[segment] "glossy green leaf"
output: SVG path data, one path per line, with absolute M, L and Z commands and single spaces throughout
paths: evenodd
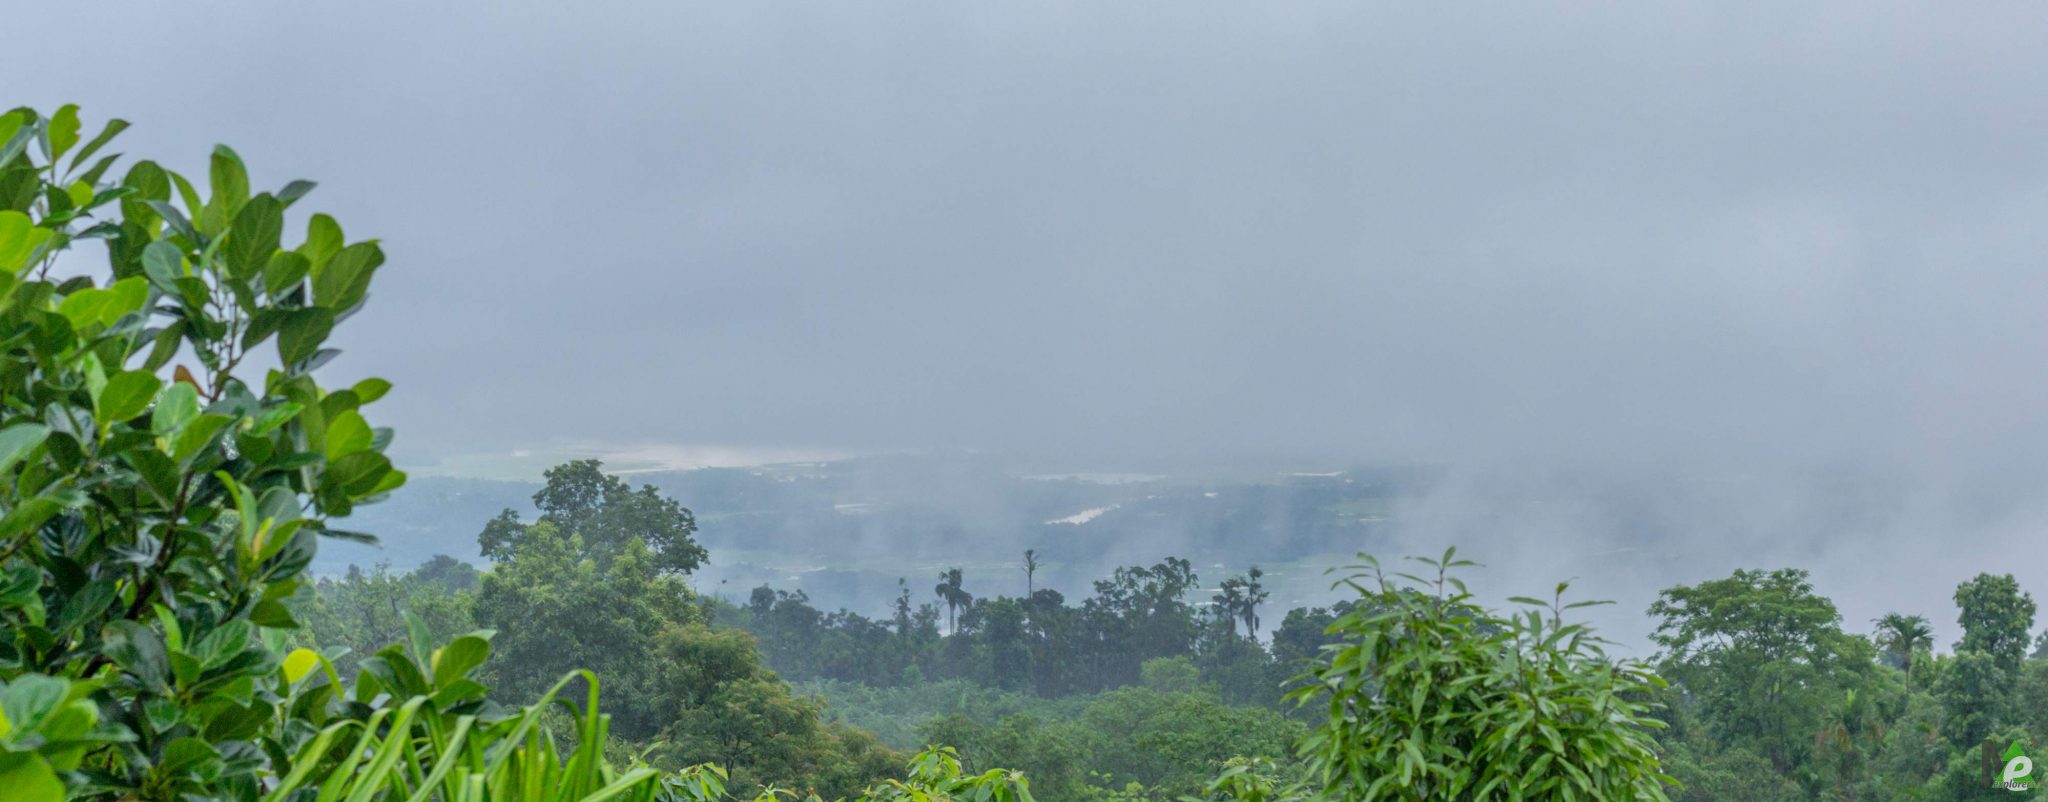
M 203 213 L 205 206 L 201 196 L 195 186 L 181 174 L 173 171 L 165 171 L 180 200 L 183 205 L 183 212 L 189 217 L 195 218 Z M 170 207 L 175 211 L 177 207 Z M 198 244 L 196 238 L 194 244 Z
M 82 328 L 98 320 L 100 312 L 108 300 L 106 291 L 97 289 L 84 289 L 72 293 L 59 305 L 58 312 L 70 320 L 74 329 Z
M 36 227 L 25 213 L 11 211 L 0 211 L 0 271 L 13 273 L 28 265 L 38 249 L 50 240 L 53 232 L 48 229 Z
M 316 304 L 336 310 L 347 310 L 362 300 L 374 272 L 383 262 L 384 256 L 376 242 L 364 242 L 347 246 L 322 265 L 317 265 L 312 269 L 314 291 L 313 298 Z
M 213 438 L 235 419 L 224 415 L 205 413 L 194 419 L 180 430 L 174 441 L 171 457 L 181 465 L 188 464 L 213 442 Z
M 351 495 L 364 495 L 372 491 L 391 469 L 391 463 L 384 455 L 373 452 L 356 452 L 343 457 L 330 465 L 322 478 L 323 485 L 334 487 Z
M 85 289 L 72 293 L 59 307 L 59 313 L 69 319 L 75 329 L 83 329 L 89 326 L 110 326 L 126 315 L 140 310 L 147 299 L 148 281 L 140 276 L 132 276 L 104 289 Z
M 161 387 L 162 382 L 153 374 L 142 371 L 127 371 L 111 376 L 96 400 L 96 414 L 102 426 L 134 417 L 146 409 Z
M 302 254 L 290 251 L 279 251 L 272 256 L 265 265 L 263 276 L 265 291 L 273 297 L 281 297 L 291 290 L 298 287 L 308 275 L 310 270 L 310 261 Z
M 295 180 L 290 182 L 277 193 L 277 199 L 287 206 L 309 193 L 318 185 L 314 182 L 305 180 Z
M 116 118 L 108 121 L 101 130 L 72 160 L 73 168 L 91 158 L 101 149 L 130 125 L 127 121 Z
M 123 199 L 120 205 L 120 211 L 126 223 L 135 225 L 142 236 L 153 236 L 158 231 L 161 216 L 150 203 L 166 201 L 170 198 L 171 184 L 168 174 L 159 165 L 146 160 L 138 162 L 129 168 L 120 184 L 134 189 L 136 193 Z M 139 247 L 147 242 L 131 243 Z
M 173 294 L 177 293 L 177 280 L 187 275 L 184 263 L 184 252 L 171 242 L 159 240 L 151 243 L 144 249 L 142 261 L 146 274 L 160 289 Z
M 34 449 L 43 443 L 50 431 L 47 426 L 37 423 L 17 423 L 0 430 L 0 475 L 9 471 Z
M 344 235 L 338 223 L 331 216 L 316 213 L 310 218 L 306 237 L 298 251 L 307 258 L 311 268 L 321 267 L 344 247 Z
M 62 157 L 66 153 L 79 141 L 81 124 L 79 116 L 79 107 L 75 104 L 68 104 L 61 107 L 49 120 L 47 130 L 52 160 Z
M 39 126 L 25 122 L 17 117 L 15 126 L 10 136 L 0 139 L 0 167 L 5 167 L 24 157 L 29 143 L 34 139 L 40 130 Z M 28 161 L 23 158 L 23 165 Z
M 101 323 L 110 325 L 126 315 L 141 311 L 147 302 L 149 286 L 146 278 L 139 276 L 131 276 L 117 281 L 107 288 L 109 295 L 108 303 L 102 310 Z
M 234 219 L 223 254 L 231 275 L 243 280 L 254 276 L 265 267 L 272 255 L 278 250 L 283 229 L 283 204 L 267 192 L 256 196 L 243 205 Z
M 166 388 L 158 401 L 152 417 L 152 432 L 161 437 L 173 434 L 198 417 L 201 411 L 197 387 L 183 382 L 175 382 Z
M 489 653 L 488 639 L 483 633 L 460 636 L 434 652 L 431 659 L 431 667 L 436 687 L 445 687 L 466 676 L 485 661 Z
M 235 214 L 250 197 L 250 185 L 245 166 L 237 153 L 226 145 L 216 146 L 211 158 L 209 172 L 212 197 L 207 206 L 208 211 L 227 216 Z
M 166 507 L 173 506 L 179 491 L 180 476 L 175 462 L 165 453 L 152 447 L 132 449 L 122 452 L 120 456 L 134 469 L 143 481 L 144 488 L 155 496 L 159 503 Z
M 321 657 L 311 649 L 299 648 L 288 654 L 283 662 L 282 669 L 288 683 L 296 683 L 302 679 L 320 665 Z
M 367 405 L 383 397 L 390 389 L 392 385 L 387 380 L 372 377 L 358 382 L 351 389 L 358 398 L 358 404 Z
M 328 460 L 333 461 L 348 455 L 369 449 L 372 441 L 372 432 L 364 418 L 354 410 L 347 410 L 329 419 L 325 442 L 325 453 Z
M 272 431 L 298 415 L 303 409 L 303 405 L 288 402 L 266 410 L 256 417 L 249 430 L 257 435 Z
M 0 752 L 0 802 L 63 802 L 65 795 L 64 786 L 46 760 L 39 755 L 29 752 Z
M 184 321 L 178 321 L 164 328 L 156 337 L 141 369 L 153 372 L 167 364 L 176 353 L 177 349 L 181 344 L 185 325 Z
M 285 365 L 296 365 L 313 356 L 324 342 L 334 326 L 335 316 L 332 310 L 320 306 L 289 311 L 279 329 L 278 340 L 280 359 Z
M 7 142 L 15 139 L 27 123 L 27 118 L 21 110 L 12 110 L 0 115 L 0 142 Z M 0 160 L 0 164 L 4 164 L 4 160 Z
M 363 495 L 372 496 L 390 492 L 403 486 L 409 477 L 405 472 L 394 468 L 385 473 L 381 479 Z

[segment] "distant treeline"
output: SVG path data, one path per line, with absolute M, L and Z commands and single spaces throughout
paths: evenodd
M 891 618 L 875 619 L 845 610 L 821 611 L 802 593 L 756 587 L 744 605 L 717 605 L 713 623 L 747 630 L 756 636 L 770 665 L 792 680 L 830 680 L 886 688 L 952 679 L 1055 698 L 1139 684 L 1144 663 L 1159 658 L 1186 658 L 1230 700 L 1241 704 L 1275 705 L 1283 686 L 1322 643 L 1324 627 L 1350 607 L 1290 609 L 1270 634 L 1270 646 L 1260 643 L 1267 595 L 1256 567 L 1221 582 L 1220 590 L 1203 599 L 1196 591 L 1201 579 L 1188 560 L 1170 557 L 1150 566 L 1127 566 L 1094 583 L 1094 594 L 1073 605 L 1058 591 L 1037 588 L 1027 597 L 973 595 L 960 568 L 941 572 L 926 602 L 902 580 Z

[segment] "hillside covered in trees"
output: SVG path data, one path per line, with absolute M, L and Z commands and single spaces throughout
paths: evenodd
M 534 524 L 507 513 L 481 527 L 481 549 L 495 561 L 483 572 L 445 555 L 410 573 L 370 570 L 318 582 L 306 602 L 311 643 L 360 651 L 405 632 L 402 610 L 425 611 L 429 630 L 447 635 L 483 625 L 499 631 L 505 686 L 530 689 L 572 665 L 600 666 L 638 699 L 662 699 L 644 721 L 622 722 L 617 735 L 676 766 L 712 760 L 734 768 L 736 776 L 786 784 L 821 770 L 764 746 L 722 746 L 695 736 L 743 722 L 783 721 L 804 753 L 841 766 L 934 743 L 954 745 L 970 769 L 1021 769 L 1042 799 L 1172 799 L 1204 795 L 1217 774 L 1244 765 L 1283 785 L 1312 777 L 1311 731 L 1329 711 L 1298 703 L 1353 624 L 1389 613 L 1387 597 L 1370 594 L 1327 607 L 1275 609 L 1257 571 L 1207 580 L 1184 558 L 1118 568 L 1073 600 L 1055 590 L 980 595 L 959 569 L 901 581 L 884 617 L 815 607 L 805 595 L 761 585 L 736 604 L 699 595 L 673 576 L 701 558 L 694 516 L 647 484 L 636 489 L 589 461 L 559 465 L 533 500 L 543 512 Z M 1644 745 L 1673 783 L 1664 793 L 1681 800 L 1916 799 L 2009 798 L 1984 777 L 1983 744 L 1994 744 L 2000 784 L 2012 744 L 2024 752 L 2048 723 L 2048 639 L 2035 640 L 2035 601 L 2008 576 L 1984 574 L 1956 588 L 1951 612 L 1897 612 L 1859 626 L 1844 619 L 1799 569 L 1754 570 L 1669 589 L 1645 613 L 1655 624 L 1656 656 L 1639 667 Z M 1536 620 L 1490 621 L 1478 607 L 1459 607 L 1482 641 L 1521 626 L 1560 626 L 1569 620 L 1568 601 L 1534 600 Z M 656 691 L 664 675 L 704 659 L 713 643 L 727 644 L 726 673 L 679 697 Z M 1960 642 L 1936 644 L 1935 622 L 1960 626 Z M 602 631 L 569 622 L 617 619 L 625 628 Z M 1027 583 L 1036 553 L 1018 555 Z M 548 633 L 531 647 L 522 632 Z
M 1359 467 L 1308 474 L 1277 470 L 1190 472 L 1180 475 L 1054 473 L 1028 463 L 973 455 L 905 455 L 795 464 L 621 473 L 687 503 L 703 526 L 698 538 L 717 555 L 693 573 L 701 590 L 738 603 L 760 583 L 804 593 L 817 605 L 886 615 L 906 556 L 935 572 L 958 566 L 978 583 L 1010 582 L 1022 596 L 1026 579 L 1017 561 L 1025 548 L 1040 554 L 1035 586 L 1075 593 L 1121 565 L 1175 555 L 1203 567 L 1230 565 L 1242 573 L 1249 559 L 1279 573 L 1266 583 L 1283 598 L 1329 596 L 1324 566 L 1340 564 L 1362 545 L 1386 541 L 1399 506 L 1430 490 L 1430 472 Z M 406 494 L 362 512 L 355 526 L 380 537 L 379 544 L 339 544 L 323 552 L 312 570 L 322 576 L 388 561 L 395 570 L 409 571 L 440 553 L 477 561 L 476 522 L 510 507 L 531 518 L 541 483 L 431 476 L 413 478 Z

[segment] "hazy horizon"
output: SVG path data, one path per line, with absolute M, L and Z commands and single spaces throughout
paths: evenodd
M 1962 575 L 2008 569 L 2048 593 L 2048 571 L 2030 553 L 2048 527 L 2048 270 L 2048 156 L 2038 146 L 2048 9 L 1917 4 L 1635 5 L 1579 16 L 1525 8 L 1233 4 L 740 6 L 354 3 L 317 9 L 224 1 L 202 14 L 171 6 L 24 7 L 11 16 L 27 31 L 92 24 L 91 57 L 61 36 L 22 39 L 18 59 L 44 72 L 23 102 L 133 120 L 124 146 L 191 172 L 216 141 L 234 144 L 264 186 L 303 177 L 321 182 L 302 209 L 335 212 L 354 237 L 379 236 L 391 261 L 328 374 L 388 376 L 397 387 L 377 408 L 401 464 L 491 472 L 500 456 L 590 450 L 671 466 L 881 453 L 990 453 L 1076 470 L 1173 470 L 1176 466 L 1432 464 L 1453 472 L 1441 493 L 1419 501 L 1394 551 L 1432 552 L 1453 541 L 1540 581 L 1588 575 L 1589 594 L 1628 598 L 1744 565 L 1802 565 L 1842 602 L 1852 627 L 1888 607 L 1936 612 Z

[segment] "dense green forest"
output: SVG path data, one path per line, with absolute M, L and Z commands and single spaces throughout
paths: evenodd
M 565 549 L 552 523 L 521 525 L 507 515 L 483 527 L 483 552 L 499 555 L 488 573 L 446 556 L 405 575 L 361 570 L 314 586 L 308 633 L 319 645 L 363 649 L 404 632 L 399 610 L 419 610 L 439 633 L 494 626 L 507 644 L 525 620 L 573 620 L 605 610 L 640 610 L 631 621 L 668 617 L 747 644 L 746 676 L 763 678 L 777 689 L 745 704 L 799 704 L 835 745 L 866 743 L 840 761 L 939 742 L 957 747 L 970 768 L 1020 768 L 1046 799 L 1171 799 L 1202 795 L 1217 772 L 1242 757 L 1277 777 L 1305 776 L 1297 746 L 1326 711 L 1282 697 L 1285 691 L 1316 687 L 1310 675 L 1341 634 L 1340 618 L 1380 612 L 1369 600 L 1267 612 L 1257 570 L 1224 578 L 1211 594 L 1185 559 L 1118 569 L 1075 604 L 1047 589 L 1026 597 L 978 596 L 957 569 L 901 588 L 889 619 L 815 608 L 802 594 L 757 587 L 742 606 L 691 595 L 686 585 L 591 571 L 614 557 Z M 1658 652 L 1635 690 L 1674 800 L 1726 800 L 2011 798 L 1985 778 L 1982 744 L 1995 743 L 2001 776 L 2013 742 L 2024 752 L 2048 722 L 2048 663 L 2031 640 L 2036 604 L 2009 576 L 1982 575 L 1957 588 L 1955 615 L 1964 637 L 1950 649 L 1938 649 L 1925 615 L 1898 613 L 1853 629 L 1798 570 L 1751 571 L 1665 591 L 1650 609 Z M 537 498 L 548 519 L 597 521 L 674 545 L 690 526 L 682 508 L 602 474 L 596 463 L 577 462 L 553 470 L 541 498 L 615 496 L 621 510 L 564 510 Z M 531 659 L 546 667 L 511 682 L 517 688 L 584 660 L 631 684 L 640 673 L 674 670 L 676 662 L 657 660 L 639 669 L 602 657 L 655 651 L 652 637 L 594 632 L 558 637 Z M 707 727 L 706 720 L 666 712 L 656 720 L 617 729 L 637 746 L 683 763 L 719 760 L 752 777 L 779 782 L 816 768 L 674 742 L 659 733 L 663 720 Z M 549 585 L 563 596 L 506 606 L 514 580 Z M 683 600 L 688 612 L 661 611 L 662 600 Z M 656 551 L 631 558 L 652 566 L 662 559 Z

